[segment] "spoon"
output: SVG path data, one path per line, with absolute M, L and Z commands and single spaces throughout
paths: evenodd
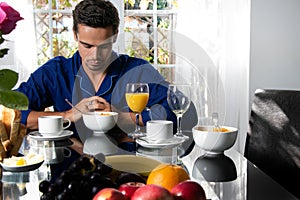
M 216 131 L 218 131 L 218 133 L 221 129 L 219 125 L 218 114 L 219 113 L 215 112 L 213 113 L 212 114 L 212 120 L 214 124 Z
M 84 114 L 84 112 L 79 109 L 75 106 L 67 99 L 64 100 L 70 105 L 70 106 L 74 108 L 81 113 Z

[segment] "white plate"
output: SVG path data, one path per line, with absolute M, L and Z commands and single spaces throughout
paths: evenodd
M 140 139 L 136 139 L 136 142 L 140 145 L 147 148 L 172 148 L 177 146 L 183 143 L 186 140 L 183 138 L 174 137 L 165 141 L 152 143 L 150 141 L 148 142 L 145 141 Z
M 15 172 L 25 172 L 34 170 L 40 167 L 44 161 L 43 159 L 42 161 L 41 161 L 37 163 L 32 164 L 23 166 L 19 166 L 3 165 L 5 164 L 1 163 L 2 168 L 6 171 Z
M 40 167 L 44 161 L 43 156 L 36 154 L 29 154 L 26 156 L 20 156 L 8 158 L 4 158 L 3 162 L 0 163 L 2 168 L 6 171 L 13 172 L 25 172 L 29 171 L 34 170 Z M 16 162 L 21 158 L 23 158 L 26 160 L 27 164 L 22 166 L 16 166 Z
M 30 138 L 32 138 L 38 140 L 60 140 L 68 138 L 73 134 L 73 132 L 68 130 L 64 130 L 60 135 L 52 136 L 48 136 L 40 134 L 38 131 L 30 132 L 29 134 Z
M 107 156 L 105 159 L 105 163 L 109 164 L 111 166 L 115 169 L 119 171 L 127 172 L 131 172 L 143 174 L 147 174 L 160 164 L 161 164 L 161 162 L 147 157 L 142 156 L 130 155 L 117 155 L 113 156 Z

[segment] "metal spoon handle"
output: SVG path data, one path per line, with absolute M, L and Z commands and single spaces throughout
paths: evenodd
M 81 113 L 84 114 L 84 112 L 83 112 L 75 106 L 67 99 L 64 100 L 70 105 L 70 106 L 74 108 Z
M 219 120 L 218 113 L 214 112 L 213 114 L 212 112 L 212 120 L 216 129 L 219 131 L 220 129 L 219 124 Z

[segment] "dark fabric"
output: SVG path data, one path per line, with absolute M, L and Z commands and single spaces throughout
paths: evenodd
M 23 124 L 27 124 L 27 118 L 31 110 L 42 111 L 48 107 L 53 106 L 54 110 L 60 112 L 68 110 L 72 108 L 66 103 L 65 99 L 70 100 L 73 104 L 77 104 L 82 98 L 90 97 L 96 95 L 104 98 L 115 107 L 122 111 L 128 111 L 128 107 L 124 98 L 126 83 L 133 82 L 144 82 L 149 83 L 150 96 L 147 106 L 151 111 L 151 115 L 153 119 L 165 119 L 170 120 L 176 123 L 176 116 L 169 108 L 166 96 L 167 94 L 168 84 L 160 73 L 151 65 L 147 61 L 121 54 L 112 53 L 112 62 L 109 66 L 105 77 L 98 91 L 94 90 L 89 79 L 81 66 L 81 59 L 78 50 L 71 58 L 57 57 L 53 58 L 33 72 L 27 81 L 20 84 L 16 90 L 25 94 L 29 100 L 28 110 L 22 110 L 21 121 Z M 150 112 L 145 109 L 142 113 L 144 124 L 150 119 Z M 74 130 L 74 134 L 76 135 L 76 130 Z
M 249 123 L 249 129 L 246 140 L 245 153 L 246 158 L 296 196 L 300 199 L 300 91 L 284 90 L 257 90 L 254 96 Z

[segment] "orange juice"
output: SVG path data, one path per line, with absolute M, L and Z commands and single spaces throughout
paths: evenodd
M 125 95 L 126 101 L 130 109 L 134 112 L 136 112 L 141 113 L 145 108 L 147 104 L 149 98 L 149 94 L 147 93 L 126 93 Z

